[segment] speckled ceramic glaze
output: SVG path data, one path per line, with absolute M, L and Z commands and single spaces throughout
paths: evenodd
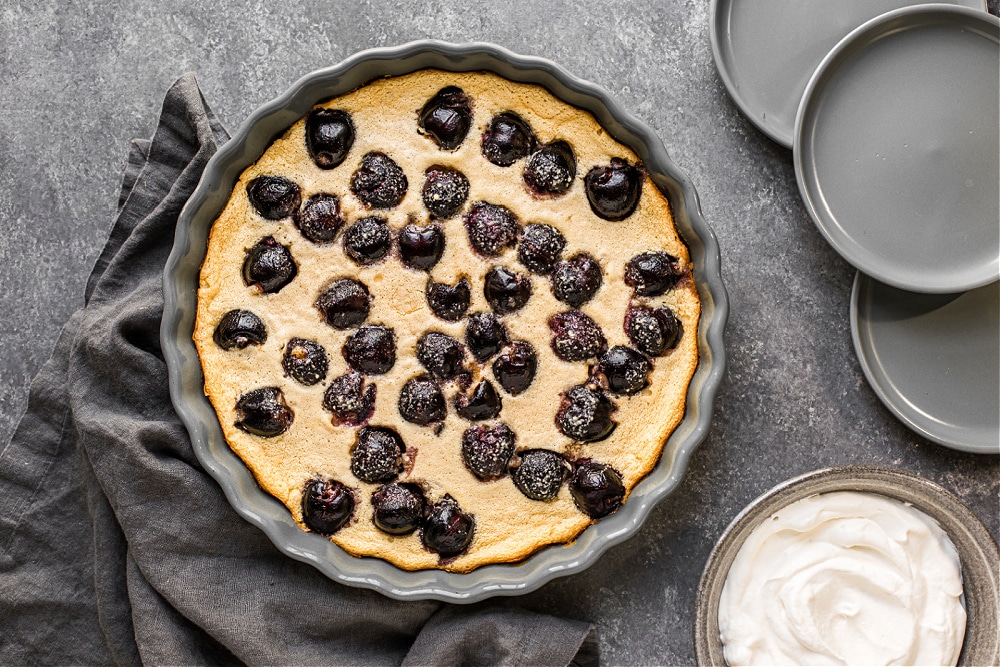
M 518 595 L 535 589 L 554 578 L 584 570 L 611 546 L 636 533 L 654 505 L 678 487 L 691 454 L 706 435 L 724 365 L 722 336 L 728 311 L 716 239 L 702 217 L 693 184 L 669 159 L 660 140 L 643 124 L 626 112 L 599 87 L 576 78 L 545 59 L 520 56 L 488 44 L 457 45 L 425 40 L 398 47 L 364 51 L 335 66 L 302 77 L 288 92 L 257 110 L 211 161 L 179 220 L 175 243 L 164 274 L 165 307 L 160 336 L 170 375 L 170 389 L 175 408 L 188 429 L 198 459 L 216 479 L 239 514 L 262 529 L 286 555 L 312 564 L 337 582 L 376 590 L 399 599 L 434 599 L 455 602 L 474 602 L 495 595 Z M 646 166 L 651 179 L 672 203 L 676 226 L 690 249 L 703 314 L 697 333 L 700 363 L 688 388 L 686 416 L 665 444 L 658 466 L 634 489 L 622 509 L 585 530 L 575 542 L 542 550 L 518 564 L 486 566 L 465 574 L 435 570 L 404 571 L 376 558 L 355 558 L 319 535 L 300 530 L 283 505 L 260 489 L 247 468 L 227 445 L 214 412 L 203 392 L 204 378 L 192 340 L 199 269 L 204 258 L 209 228 L 226 202 L 240 173 L 263 153 L 267 146 L 318 102 L 350 91 L 377 77 L 400 75 L 427 68 L 455 71 L 490 71 L 516 82 L 539 84 L 563 101 L 590 112 L 614 138 L 632 148 Z
M 697 591 L 694 620 L 694 639 L 698 665 L 726 665 L 719 633 L 718 613 L 720 597 L 729 569 L 746 538 L 760 523 L 785 506 L 812 495 L 837 491 L 853 491 L 875 493 L 909 504 L 936 520 L 953 542 L 961 561 L 966 609 L 968 617 L 965 638 L 958 665 L 997 665 L 1000 658 L 1000 552 L 992 537 L 974 513 L 954 495 L 940 486 L 916 475 L 889 468 L 861 466 L 845 466 L 818 470 L 783 482 L 752 502 L 731 522 L 710 554 Z

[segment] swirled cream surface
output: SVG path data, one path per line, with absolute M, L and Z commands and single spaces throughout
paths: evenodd
M 961 601 L 962 583 L 959 559 L 954 545 L 934 520 L 913 507 L 877 494 L 858 492 L 835 492 L 806 497 L 777 511 L 750 534 L 733 561 L 721 594 L 718 621 L 728 665 L 955 665 L 962 647 L 967 615 Z

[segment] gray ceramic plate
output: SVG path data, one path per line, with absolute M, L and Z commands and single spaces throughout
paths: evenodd
M 725 665 L 718 624 L 719 599 L 729 568 L 747 536 L 763 521 L 786 505 L 814 494 L 837 491 L 858 491 L 875 493 L 911 504 L 936 520 L 955 545 L 961 561 L 966 609 L 968 617 L 964 644 L 958 665 L 978 666 L 999 664 L 1000 656 L 1000 555 L 996 542 L 975 514 L 955 496 L 940 486 L 916 475 L 888 468 L 861 466 L 846 466 L 819 470 L 783 482 L 749 504 L 728 526 L 710 554 L 697 590 L 694 627 L 696 657 L 699 665 Z
M 716 67 L 731 96 L 746 116 L 765 134 L 783 146 L 791 148 L 796 112 L 809 79 L 823 58 L 838 42 L 855 28 L 883 13 L 916 3 L 910 0 L 815 0 L 806 3 L 802 0 L 713 0 L 710 36 Z M 956 0 L 952 3 L 986 11 L 985 0 Z
M 960 294 L 938 295 L 921 294 L 897 290 L 858 272 L 853 287 L 851 301 L 851 324 L 855 350 L 866 377 L 880 399 L 909 428 L 935 442 L 960 450 L 976 453 L 1000 454 L 1000 281 Z
M 496 595 L 516 595 L 534 590 L 549 580 L 584 570 L 610 547 L 637 532 L 654 505 L 678 487 L 692 452 L 705 437 L 711 420 L 714 398 L 724 371 L 723 333 L 728 311 L 717 241 L 701 214 L 697 195 L 690 179 L 675 166 L 652 130 L 627 112 L 600 87 L 577 78 L 549 60 L 517 55 L 489 43 L 457 45 L 436 41 L 419 41 L 396 47 L 363 51 L 335 66 L 306 75 L 280 97 L 258 108 L 210 161 L 199 184 L 180 216 L 173 248 L 164 273 L 165 306 L 161 334 L 173 403 L 189 432 L 198 460 L 219 483 L 238 514 L 263 530 L 280 550 L 292 557 L 312 564 L 331 578 L 344 584 L 373 589 L 396 599 L 430 599 L 468 603 Z M 678 227 L 690 249 L 703 310 L 697 334 L 701 359 L 687 395 L 686 417 L 666 443 L 659 465 L 634 490 L 620 511 L 588 528 L 573 544 L 545 549 L 516 565 L 488 565 L 465 575 L 435 570 L 409 572 L 398 569 L 379 559 L 352 557 L 326 539 L 299 529 L 284 506 L 259 488 L 248 470 L 226 444 L 214 412 L 203 393 L 203 376 L 192 338 L 200 266 L 205 254 L 209 227 L 224 205 L 240 173 L 263 153 L 269 144 L 321 100 L 350 91 L 375 78 L 406 73 L 431 67 L 452 71 L 488 70 L 515 81 L 539 84 L 564 101 L 591 112 L 615 138 L 633 148 L 647 166 L 651 178 L 672 203 Z
M 927 293 L 959 292 L 993 282 L 1000 277 L 1000 126 L 997 120 L 1000 97 L 1000 19 L 984 12 L 941 4 L 898 9 L 864 24 L 839 43 L 820 65 L 807 87 L 797 114 L 794 141 L 794 165 L 802 198 L 822 234 L 846 260 L 863 272 L 893 287 Z

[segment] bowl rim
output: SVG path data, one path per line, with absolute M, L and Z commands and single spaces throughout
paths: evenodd
M 704 219 L 692 180 L 670 160 L 662 143 L 652 129 L 622 108 L 603 88 L 572 75 L 556 63 L 540 57 L 519 55 L 493 44 L 478 42 L 456 44 L 435 40 L 419 40 L 397 46 L 371 49 L 356 53 L 338 64 L 303 75 L 283 94 L 257 108 L 209 161 L 200 181 L 179 216 L 174 243 L 163 274 L 164 308 L 160 337 L 167 366 L 171 400 L 188 432 L 197 458 L 218 483 L 239 515 L 265 532 L 278 549 L 290 557 L 314 565 L 328 577 L 343 584 L 376 590 L 390 598 L 470 603 L 499 595 L 517 595 L 533 591 L 552 579 L 584 570 L 608 549 L 638 531 L 655 505 L 678 487 L 692 453 L 708 434 L 716 395 L 724 374 L 725 358 L 723 336 L 728 314 L 728 298 L 722 281 L 720 248 L 714 234 Z M 242 170 L 254 162 L 272 141 L 319 102 L 354 89 L 377 77 L 399 75 L 431 67 L 448 71 L 491 71 L 512 80 L 541 85 L 558 98 L 593 114 L 611 135 L 634 150 L 644 162 L 653 182 L 670 199 L 678 228 L 691 253 L 702 310 L 698 333 L 700 361 L 688 389 L 685 418 L 666 442 L 657 467 L 636 486 L 619 512 L 589 527 L 572 544 L 548 546 L 519 563 L 487 565 L 464 574 L 435 570 L 405 571 L 379 559 L 354 557 L 320 536 L 300 530 L 285 507 L 258 487 L 248 469 L 225 443 L 217 418 L 203 391 L 204 378 L 192 339 L 199 273 L 209 230 Z
M 729 568 L 749 534 L 773 513 L 794 502 L 817 494 L 841 491 L 859 491 L 873 493 L 909 504 L 936 520 L 954 544 L 960 557 L 968 622 L 958 665 L 994 665 L 1000 658 L 1000 574 L 1000 551 L 995 540 L 975 513 L 954 494 L 938 484 L 911 472 L 889 467 L 865 465 L 846 465 L 819 469 L 785 480 L 754 499 L 737 514 L 724 530 L 709 554 L 696 591 L 693 631 L 696 660 L 699 666 L 726 666 L 718 626 L 719 599 Z

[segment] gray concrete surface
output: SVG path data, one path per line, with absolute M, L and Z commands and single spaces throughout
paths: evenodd
M 824 466 L 854 463 L 887 465 L 918 473 L 945 486 L 971 505 L 996 537 L 1000 530 L 998 458 L 955 453 L 912 434 L 885 409 L 867 385 L 854 354 L 849 327 L 849 295 L 854 272 L 820 237 L 799 198 L 790 152 L 769 141 L 737 112 L 714 69 L 708 37 L 709 0 L 575 1 L 434 2 L 289 0 L 285 3 L 108 1 L 6 1 L 0 11 L 0 324 L 0 442 L 6 441 L 24 409 L 30 380 L 47 358 L 62 324 L 81 303 L 86 278 L 110 228 L 129 139 L 150 135 L 164 91 L 181 72 L 196 72 L 207 99 L 225 125 L 234 130 L 254 108 L 282 92 L 296 77 L 368 47 L 399 44 L 417 38 L 491 41 L 521 53 L 544 56 L 601 85 L 659 133 L 674 161 L 689 173 L 700 194 L 704 213 L 719 237 L 732 309 L 727 335 L 729 363 L 710 436 L 699 449 L 679 491 L 660 505 L 637 536 L 612 550 L 587 572 L 554 582 L 532 594 L 504 602 L 597 623 L 603 664 L 692 664 L 691 621 L 695 587 L 710 548 L 731 519 L 750 500 L 782 480 Z

